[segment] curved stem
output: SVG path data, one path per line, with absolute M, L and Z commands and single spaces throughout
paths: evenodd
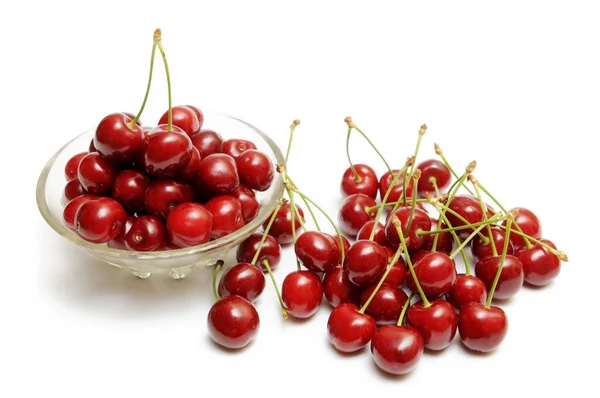
M 309 202 L 302 195 L 301 198 L 303 201 L 308 210 L 315 225 L 318 231 L 321 231 L 318 221 L 315 215 Z M 290 183 L 295 186 L 295 184 L 287 172 L 286 171 L 285 177 L 289 183 Z M 306 227 L 304 227 L 304 228 L 306 232 Z M 289 190 L 288 193 L 289 195 Z
M 437 179 L 433 176 L 429 178 L 429 182 L 434 188 L 435 193 L 438 198 L 441 196 L 438 185 L 437 184 Z
M 419 169 L 418 171 L 414 173 L 413 179 L 413 204 L 411 207 L 409 217 L 406 228 L 405 234 L 409 235 L 408 234 L 408 230 L 409 232 L 413 219 L 416 206 L 417 207 L 414 203 L 416 199 L 417 195 L 417 190 L 416 188 L 421 174 Z
M 442 161 L 449 170 L 454 177 L 458 179 L 459 177 L 447 160 L 438 144 L 434 143 L 434 149 L 436 153 L 442 160 Z M 472 195 L 474 195 L 474 193 L 465 185 L 464 184 L 465 189 Z
M 480 230 L 486 227 L 486 225 L 481 225 L 471 233 L 461 244 L 449 257 L 453 260 L 457 254 L 478 234 Z
M 144 110 L 148 99 L 152 81 L 155 56 L 157 46 L 157 42 L 153 42 L 150 65 L 150 69 L 149 74 L 146 91 L 144 97 L 141 107 L 134 119 L 129 122 L 128 126 L 131 130 L 136 124 L 140 118 Z
M 257 260 L 258 260 L 259 255 L 265 240 L 272 225 L 275 219 L 280 208 L 282 207 L 283 203 L 283 198 L 278 204 L 272 214 L 267 225 L 264 230 L 259 246 L 251 262 L 252 265 L 255 265 Z
M 403 181 L 403 195 L 404 205 L 406 205 L 406 186 L 408 178 L 413 175 L 415 165 L 423 135 L 424 135 L 427 130 L 427 127 L 424 123 L 420 128 L 415 150 L 413 157 L 413 162 L 411 166 L 410 171 L 407 178 L 406 176 Z M 413 191 L 417 190 L 416 189 L 416 181 L 413 187 Z
M 364 313 L 384 282 L 394 266 L 389 266 L 386 270 L 380 279 L 378 283 L 373 291 L 363 306 L 359 310 L 360 313 Z M 391 265 L 395 264 L 398 260 L 403 249 L 399 248 L 395 253 L 390 263 Z
M 508 247 L 510 231 L 510 227 L 512 224 L 513 219 L 510 215 L 507 222 L 507 227 L 505 236 L 504 245 L 500 262 L 499 267 L 494 280 L 485 304 L 486 308 L 490 308 L 494 293 L 498 283 L 503 267 L 506 258 Z
M 568 261 L 567 255 L 563 252 L 559 250 L 555 249 L 551 246 L 531 236 L 513 229 L 511 229 L 510 233 L 513 233 L 531 241 L 540 246 L 543 247 L 558 257 L 562 261 Z M 502 225 L 498 225 L 499 228 L 506 230 L 508 229 L 508 225 L 506 226 Z
M 361 182 L 361 178 L 358 174 L 351 159 L 350 152 L 350 140 L 352 128 L 350 126 L 348 129 L 346 141 L 346 152 L 348 161 L 351 169 L 354 176 L 354 181 L 358 183 L 359 182 Z
M 401 175 L 405 171 L 407 166 L 405 165 L 392 179 L 388 188 L 382 200 L 382 204 L 386 202 L 394 186 L 398 180 Z M 378 210 L 374 220 L 375 221 L 371 232 L 369 240 L 373 240 L 374 238 L 379 221 L 383 212 L 383 205 L 377 209 Z
M 404 235 L 401 229 L 401 224 L 399 220 L 396 216 L 392 216 L 394 217 L 392 221 L 397 231 L 398 235 L 400 239 L 402 248 L 406 256 L 406 262 L 408 266 L 409 270 L 414 281 L 422 301 L 425 308 L 429 307 L 431 305 L 423 291 L 419 281 L 414 270 L 414 268 L 407 249 L 406 242 Z
M 292 236 L 293 240 L 292 244 L 295 245 L 296 241 L 296 230 L 295 221 L 297 210 L 294 201 L 294 196 L 293 192 L 289 192 L 290 203 L 290 207 L 292 212 L 291 216 L 292 230 Z M 302 269 L 299 261 L 296 257 L 297 269 L 299 271 Z
M 171 132 L 173 131 L 172 116 L 172 95 L 170 75 L 168 64 L 165 52 L 161 41 L 160 34 L 160 30 L 158 29 L 156 30 L 159 31 L 158 40 L 156 42 L 156 33 L 155 36 L 156 45 L 157 44 L 161 54 L 164 64 L 167 82 L 168 92 L 168 131 Z
M 215 264 L 215 267 L 213 271 L 212 282 L 213 296 L 215 301 L 219 301 L 219 297 L 217 291 L 217 282 L 216 284 L 218 274 L 224 263 L 221 259 Z
M 397 322 L 397 326 L 402 326 L 403 320 L 408 308 L 410 307 L 410 304 L 414 296 L 414 293 L 412 293 L 407 299 L 403 307 Z
M 286 152 L 285 158 L 286 166 L 289 160 L 289 157 L 292 145 L 295 128 L 299 125 L 300 121 L 298 120 L 294 120 L 291 125 L 290 127 L 290 131 L 287 149 Z
M 468 228 L 467 229 L 471 228 L 469 229 L 475 230 L 476 228 L 471 223 L 458 213 L 446 205 L 441 205 L 444 211 L 449 213 L 455 216 L 458 220 L 463 222 Z M 487 244 L 489 238 L 485 236 L 479 232 L 480 237 L 484 243 L 485 244 Z
M 393 176 L 393 173 L 391 167 L 381 153 L 374 144 L 363 131 L 360 128 L 359 129 L 349 116 L 345 120 L 348 125 L 350 129 L 354 129 L 363 136 L 363 137 L 370 145 L 381 159 L 392 176 Z
M 277 295 L 280 306 L 282 311 L 282 315 L 283 319 L 287 319 L 288 318 L 288 314 L 283 303 L 282 297 L 276 281 L 274 277 L 273 273 L 267 259 L 262 259 L 262 263 L 266 269 L 270 277 Z
M 480 191 L 478 182 L 475 177 L 471 175 L 472 178 L 470 179 L 474 187 L 483 215 L 483 221 L 488 221 L 487 211 L 487 207 L 484 202 Z M 489 224 L 486 226 L 489 239 L 489 243 L 492 249 L 492 254 L 494 257 L 498 255 L 496 246 L 493 235 L 492 230 Z
M 454 229 L 442 210 L 438 206 L 434 206 L 439 214 L 438 226 L 440 225 L 439 222 L 441 220 L 450 228 L 446 229 L 451 233 L 455 242 L 456 242 L 457 246 L 461 246 L 461 242 L 459 238 Z M 463 247 L 461 251 L 461 255 L 463 259 L 465 266 L 465 272 L 466 276 L 470 276 L 471 274 L 469 262 Z M 434 244 L 435 242 L 435 236 L 434 238 Z M 440 230 L 440 232 L 444 230 Z
M 473 227 L 478 227 L 478 226 L 492 223 L 489 219 L 486 221 L 482 221 L 475 223 L 460 226 L 444 228 L 445 229 L 439 229 L 427 231 L 420 231 L 416 234 L 420 236 L 423 235 L 427 235 L 440 234 L 438 233 L 457 231 L 467 229 L 473 229 Z
M 398 205 L 398 206 L 404 202 L 400 199 L 401 200 L 390 202 L 383 202 L 370 207 L 367 207 L 366 210 L 368 212 L 378 209 L 381 207 L 394 206 Z M 428 202 L 428 200 L 424 198 L 419 198 L 414 201 L 410 200 L 407 200 L 407 203 L 413 204 L 414 203 L 423 203 Z

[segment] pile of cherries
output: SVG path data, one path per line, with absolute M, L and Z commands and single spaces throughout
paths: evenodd
M 194 246 L 231 234 L 256 217 L 260 207 L 255 192 L 268 190 L 274 180 L 275 168 L 269 156 L 258 150 L 253 142 L 241 139 L 225 139 L 217 132 L 203 128 L 204 114 L 198 107 L 188 105 L 171 107 L 171 90 L 169 82 L 169 108 L 154 127 L 142 126 L 140 119 L 144 105 L 137 116 L 124 112 L 108 114 L 98 125 L 88 151 L 76 154 L 66 163 L 63 218 L 66 225 L 87 241 L 125 250 L 146 251 L 166 250 Z M 159 47 L 167 67 L 160 39 L 160 31 L 156 31 L 154 45 Z M 144 101 L 145 105 L 150 87 L 150 79 Z

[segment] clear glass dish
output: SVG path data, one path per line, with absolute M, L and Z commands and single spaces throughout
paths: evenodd
M 281 175 L 277 172 L 271 188 L 264 192 L 257 192 L 257 198 L 260 204 L 260 211 L 256 218 L 240 229 L 229 235 L 197 246 L 167 251 L 141 252 L 122 250 L 111 248 L 104 244 L 95 244 L 84 240 L 63 224 L 63 192 L 65 184 L 64 169 L 67 162 L 75 153 L 86 151 L 94 134 L 93 128 L 81 134 L 66 144 L 51 157 L 42 171 L 37 184 L 36 193 L 37 204 L 41 214 L 50 227 L 60 235 L 92 257 L 108 264 L 128 270 L 140 278 L 146 278 L 155 273 L 167 273 L 172 279 L 181 279 L 188 275 L 193 268 L 199 266 L 209 266 L 224 258 L 230 250 L 238 245 L 258 229 L 274 210 L 283 194 L 284 188 Z M 229 115 L 206 113 L 203 127 L 219 132 L 224 139 L 237 138 L 250 140 L 256 144 L 257 148 L 269 156 L 274 164 L 285 164 L 284 158 L 279 148 L 269 136 L 249 123 Z

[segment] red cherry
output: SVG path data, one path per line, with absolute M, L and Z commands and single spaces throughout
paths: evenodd
M 466 303 L 473 302 L 484 304 L 487 297 L 486 285 L 478 278 L 472 275 L 458 274 L 455 283 L 447 295 L 447 299 L 456 309 L 460 310 Z
M 255 193 L 251 189 L 241 183 L 231 194 L 231 196 L 235 197 L 239 202 L 241 206 L 243 218 L 245 223 L 247 224 L 257 216 L 260 208 L 260 205 L 256 197 Z
M 259 191 L 264 191 L 268 190 L 272 183 L 274 178 L 275 170 L 271 159 L 264 153 L 254 149 L 244 151 L 244 152 L 237 157 L 235 162 L 239 176 L 240 182 L 252 189 Z
M 471 250 L 475 261 L 487 258 L 493 256 L 493 251 L 491 241 L 485 244 L 480 236 L 476 235 L 471 242 Z M 491 226 L 492 235 L 497 254 L 501 253 L 504 247 L 506 232 L 495 226 Z M 514 251 L 512 243 L 509 241 L 507 249 L 507 254 L 512 255 Z M 481 232 L 489 241 L 489 234 L 487 228 L 484 228 Z
M 252 149 L 257 149 L 256 145 L 250 141 L 241 139 L 228 139 L 222 143 L 221 152 L 230 156 L 234 159 L 241 155 L 244 151 Z
M 396 375 L 403 375 L 409 373 L 414 369 L 421 358 L 424 351 L 424 344 L 423 339 L 419 332 L 414 328 L 409 326 L 386 325 L 379 328 L 373 336 L 371 342 L 371 352 L 374 361 L 379 368 L 388 373 Z
M 434 181 L 441 193 L 442 191 L 450 185 L 451 177 L 451 173 L 444 163 L 435 159 L 430 159 L 420 163 L 416 168 L 422 171 L 421 177 L 418 181 L 417 190 L 418 197 L 425 198 L 428 193 L 433 195 L 436 192 L 433 183 Z
M 200 132 L 192 137 L 192 144 L 196 147 L 199 152 L 201 158 L 204 158 L 212 154 L 220 152 L 223 141 L 221 135 L 216 132 L 212 130 L 201 130 Z
M 390 267 L 392 268 L 389 272 L 384 282 L 394 286 L 401 287 L 406 279 L 407 271 L 407 267 L 405 262 L 403 258 L 399 257 L 397 261 L 393 264 L 388 265 L 388 269 Z M 383 248 L 388 252 L 388 257 L 390 262 L 392 260 L 395 253 L 395 251 L 387 246 Z
M 93 243 L 105 243 L 113 239 L 121 233 L 124 227 L 127 217 L 125 210 L 121 204 L 114 199 L 105 197 L 94 200 L 88 200 L 80 206 L 75 216 L 75 225 L 77 233 L 84 239 Z
M 281 249 L 279 244 L 276 239 L 269 235 L 267 235 L 264 242 L 257 259 L 256 263 L 264 273 L 267 269 L 262 262 L 267 259 L 270 269 L 275 270 L 281 259 Z M 262 236 L 259 232 L 251 235 L 239 245 L 236 254 L 237 261 L 242 262 L 251 263 L 253 258 L 259 247 Z
M 81 152 L 71 157 L 67 162 L 65 166 L 65 180 L 70 181 L 78 176 L 78 171 L 79 165 L 81 161 L 89 152 Z
M 261 294 L 265 287 L 265 278 L 263 273 L 257 267 L 247 263 L 239 263 L 227 269 L 222 275 L 218 287 L 218 293 L 220 297 L 228 297 L 233 295 L 237 295 L 242 297 L 249 301 L 254 302 Z
M 94 138 L 92 138 L 88 148 L 88 152 L 90 153 L 94 153 L 97 152 L 97 151 L 94 144 Z
M 323 285 L 324 295 L 326 299 L 331 306 L 336 307 L 343 303 L 358 303 L 359 290 L 357 286 L 350 282 L 347 275 L 341 267 L 335 267 L 324 274 Z
M 410 257 L 413 264 L 415 264 L 423 258 L 431 253 L 430 251 L 420 250 L 410 254 Z
M 172 178 L 178 176 L 186 167 L 192 156 L 192 146 L 190 138 L 182 130 L 173 125 L 173 131 L 169 132 L 167 125 L 159 125 L 148 132 L 143 153 L 143 165 L 146 172 L 153 177 L 162 178 Z
M 342 203 L 338 214 L 339 226 L 342 232 L 348 236 L 352 237 L 356 237 L 361 228 L 369 221 L 374 219 L 376 216 L 377 210 L 373 207 L 377 205 L 375 201 L 367 195 L 361 194 L 356 194 L 346 197 Z
M 332 237 L 340 254 L 340 261 L 342 257 L 346 255 L 345 254 L 350 247 L 350 243 L 346 237 L 342 236 L 338 236 L 337 234 L 333 234 Z M 342 245 L 340 247 L 340 237 L 342 241 Z
M 180 204 L 186 202 L 184 191 L 181 185 L 174 181 L 170 180 L 156 180 L 151 183 L 147 189 L 144 205 L 147 212 L 156 216 L 162 219 L 166 219 L 171 210 Z
M 460 215 L 470 223 L 475 223 L 483 221 L 483 213 L 478 199 L 469 195 L 456 195 L 447 204 L 449 208 Z M 464 226 L 466 224 L 448 210 L 446 216 L 453 227 Z M 472 233 L 474 229 L 467 228 L 465 229 L 457 230 L 456 233 L 464 239 Z
M 519 292 L 524 282 L 523 266 L 520 260 L 516 257 L 512 255 L 507 255 L 493 296 L 494 299 L 505 300 L 513 296 Z M 476 276 L 481 279 L 484 283 L 488 292 L 490 291 L 500 265 L 501 259 L 501 255 L 480 260 L 476 263 L 475 270 Z
M 290 204 L 287 203 L 280 207 L 268 233 L 271 236 L 275 237 L 280 244 L 283 245 L 291 244 L 293 242 L 292 229 L 292 210 Z M 296 214 L 295 221 L 296 233 L 298 233 L 301 228 L 300 220 Z M 305 220 L 303 211 L 300 207 L 296 205 L 297 210 L 303 221 Z M 263 223 L 263 228 L 266 228 L 273 214 Z
M 180 174 L 179 177 L 180 180 L 188 182 L 195 182 L 198 177 L 200 170 L 200 166 L 201 158 L 197 149 L 194 146 L 192 149 L 192 154 L 190 159 L 186 166 Z
M 129 124 L 133 118 L 124 113 L 112 113 L 102 119 L 96 129 L 94 140 L 94 146 L 97 152 L 105 158 L 111 160 L 121 163 L 126 162 L 131 162 L 136 159 L 138 155 L 142 150 L 143 142 L 141 127 L 137 124 L 130 128 Z
M 200 130 L 202 128 L 204 121 L 204 115 L 202 111 L 197 107 L 192 105 L 184 105 L 187 107 L 191 109 L 195 114 L 198 120 L 200 126 Z
M 468 348 L 475 351 L 484 352 L 490 352 L 499 346 L 506 336 L 508 329 L 508 321 L 505 313 L 500 307 L 494 306 L 487 308 L 482 304 L 474 302 L 466 303 L 460 312 L 458 319 L 458 330 L 462 343 Z
M 449 292 L 456 280 L 457 275 L 454 262 L 446 253 L 440 252 L 431 252 L 414 264 L 414 271 L 425 295 L 430 298 L 435 298 L 443 295 Z M 413 292 L 418 294 L 414 278 L 408 273 L 406 277 L 407 287 Z
M 373 318 L 378 325 L 393 324 L 397 322 L 403 307 L 407 301 L 408 297 L 404 291 L 398 287 L 383 283 L 366 309 L 365 313 Z M 367 287 L 360 295 L 360 305 L 363 307 L 377 286 L 377 282 Z
M 71 229 L 75 229 L 75 217 L 77 212 L 82 205 L 88 201 L 99 199 L 95 195 L 84 194 L 70 200 L 66 205 L 63 211 L 63 219 L 66 226 Z
M 331 313 L 328 319 L 328 334 L 330 343 L 338 350 L 342 352 L 355 352 L 367 345 L 375 333 L 377 329 L 375 320 L 366 314 L 360 313 L 358 309 L 354 304 L 348 303 L 343 303 L 336 307 Z
M 561 262 L 557 256 L 538 244 L 536 244 L 530 249 L 523 247 L 518 250 L 515 255 L 521 262 L 523 266 L 524 277 L 524 281 L 533 286 L 545 286 L 560 274 Z M 550 240 L 542 239 L 540 241 L 556 249 L 556 246 Z
M 338 265 L 340 260 L 340 252 L 332 236 L 322 232 L 312 231 L 307 231 L 298 237 L 294 246 L 296 256 L 301 263 L 303 265 L 311 271 L 316 272 L 326 272 Z
M 194 192 L 190 185 L 186 183 L 182 182 L 178 182 L 178 184 L 181 188 L 183 195 L 184 199 L 183 202 L 191 202 L 195 201 L 194 198 Z
M 126 220 L 125 225 L 122 231 L 118 236 L 107 242 L 108 247 L 115 249 L 124 250 L 128 250 L 125 239 L 126 239 L 127 234 L 131 228 L 133 221 L 137 220 L 137 218 L 133 216 L 129 215 Z
M 417 207 L 414 210 L 411 222 L 410 220 L 412 209 L 408 207 L 399 207 L 389 219 L 385 227 L 385 233 L 387 240 L 392 247 L 398 247 L 400 244 L 400 238 L 397 230 L 393 222 L 394 220 L 394 216 L 397 217 L 401 224 L 401 229 L 404 233 L 405 238 L 408 251 L 413 252 L 421 248 L 425 239 L 425 235 L 418 234 L 423 231 L 429 231 L 431 228 L 431 220 L 427 213 Z M 408 226 L 409 228 L 408 232 L 405 231 Z
M 260 322 L 258 313 L 251 302 L 237 295 L 233 295 L 221 299 L 214 303 L 208 314 L 207 324 L 210 337 L 218 344 L 227 348 L 234 349 L 239 349 L 245 347 L 255 339 L 258 332 Z
M 79 196 L 83 195 L 87 193 L 81 184 L 78 178 L 74 178 L 68 182 L 65 186 L 63 194 L 64 198 L 67 202 Z
M 373 228 L 375 224 L 375 220 L 371 220 L 364 224 L 362 228 L 359 231 L 356 237 L 357 240 L 366 240 L 370 239 L 371 233 Z M 378 222 L 377 225 L 373 240 L 383 246 L 388 246 L 389 244 L 386 237 L 385 232 L 385 228 L 382 223 Z
M 127 112 L 121 112 L 125 115 L 131 120 L 135 119 L 136 114 L 135 116 L 133 113 Z M 135 124 L 138 126 L 142 127 L 142 123 L 140 119 L 138 119 Z
M 82 158 L 78 170 L 78 178 L 82 186 L 88 193 L 96 195 L 105 195 L 111 192 L 117 172 L 115 166 L 109 161 L 105 159 L 98 153 L 90 153 Z
M 407 319 L 407 324 L 417 329 L 423 338 L 425 348 L 432 350 L 442 350 L 449 346 L 456 334 L 457 328 L 457 318 L 456 313 L 451 304 L 443 300 L 435 300 L 430 303 L 430 306 L 425 307 L 422 302 L 416 303 L 409 307 L 406 315 Z
M 397 182 L 393 187 L 386 201 L 387 203 L 399 201 L 403 196 L 403 186 L 404 172 L 399 178 Z M 389 171 L 382 175 L 379 181 L 379 189 L 380 197 L 383 199 L 393 179 L 393 178 Z M 414 182 L 411 177 L 406 183 L 406 197 L 411 198 L 413 194 L 413 190 Z M 393 170 L 395 175 L 399 170 Z
M 288 313 L 296 318 L 308 318 L 315 314 L 319 308 L 323 297 L 323 288 L 321 280 L 318 275 L 313 272 L 305 270 L 290 272 L 285 278 L 282 284 L 281 294 L 284 305 Z
M 514 219 L 513 224 L 516 223 L 520 227 L 522 232 L 527 235 L 537 239 L 541 238 L 542 234 L 542 229 L 541 224 L 537 216 L 531 211 L 525 208 L 519 207 L 521 208 L 514 208 L 508 211 L 518 210 L 519 211 L 517 215 Z M 527 245 L 523 237 L 515 233 L 511 232 L 510 239 L 514 246 L 515 250 Z M 518 231 L 517 226 L 513 225 L 511 227 L 511 231 Z M 506 220 L 503 223 L 504 226 L 508 225 Z
M 448 253 L 448 254 L 452 252 L 454 243 L 453 238 L 450 232 L 441 232 L 437 234 L 424 235 L 424 239 L 423 244 L 420 249 L 426 251 L 431 251 L 433 244 L 435 236 L 438 235 L 437 243 L 436 247 L 436 251 L 444 252 Z M 438 219 L 432 219 L 431 224 L 431 232 L 438 229 Z M 439 229 L 448 229 L 447 225 L 442 222 Z
M 353 243 L 346 254 L 344 268 L 349 280 L 353 283 L 359 286 L 365 286 L 369 285 L 377 280 L 385 270 L 388 263 L 388 256 L 386 251 L 382 246 L 375 242 L 367 240 L 360 240 Z
M 125 238 L 126 245 L 129 250 L 140 251 L 151 251 L 162 250 L 167 239 L 167 233 L 164 225 L 157 217 L 150 215 L 144 215 L 135 220 L 134 220 Z
M 203 205 L 192 202 L 188 202 L 175 206 L 167 216 L 166 225 L 171 241 L 179 247 L 186 247 L 198 245 L 207 242 L 210 238 L 213 219 L 212 215 Z
M 373 199 L 377 199 L 378 187 L 378 179 L 374 170 L 366 164 L 355 164 L 354 167 L 356 173 L 360 178 L 359 182 L 355 181 L 355 176 L 350 166 L 343 174 L 340 186 L 342 195 L 347 196 L 359 193 L 367 195 Z
M 205 207 L 212 215 L 212 223 L 211 238 L 216 239 L 225 236 L 239 229 L 244 226 L 244 222 L 241 204 L 233 196 L 223 195 L 214 197 L 207 202 L 206 201 Z
M 129 211 L 133 213 L 138 213 L 143 210 L 146 197 L 146 192 L 149 185 L 149 180 L 144 173 L 134 170 L 123 170 L 116 176 L 112 191 L 112 197 L 120 202 Z
M 236 190 L 240 183 L 235 161 L 232 157 L 225 154 L 212 154 L 203 159 L 200 163 L 198 178 L 199 185 L 209 192 L 215 195 L 224 194 L 229 194 Z
M 200 132 L 200 128 L 201 126 L 197 115 L 195 111 L 191 108 L 187 106 L 173 106 L 172 109 L 172 124 L 180 128 L 191 138 L 196 134 Z M 158 124 L 167 125 L 168 121 L 168 111 L 166 111 L 159 120 Z

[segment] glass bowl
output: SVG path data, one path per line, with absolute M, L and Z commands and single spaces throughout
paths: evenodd
M 141 252 L 115 249 L 103 244 L 97 244 L 86 241 L 63 224 L 63 210 L 64 206 L 63 191 L 66 183 L 64 172 L 67 161 L 76 153 L 87 151 L 94 134 L 93 128 L 81 134 L 69 142 L 50 158 L 41 173 L 36 190 L 37 205 L 41 214 L 50 227 L 60 235 L 92 257 L 108 264 L 128 270 L 140 278 L 146 278 L 155 273 L 166 273 L 173 279 L 185 278 L 194 267 L 214 265 L 218 260 L 224 259 L 228 252 L 254 233 L 273 212 L 283 194 L 284 188 L 280 173 L 276 173 L 271 187 L 266 192 L 255 192 L 260 208 L 258 215 L 249 223 L 240 229 L 226 236 L 197 246 L 165 251 Z M 285 160 L 280 149 L 269 136 L 249 123 L 231 116 L 220 114 L 206 113 L 203 128 L 214 130 L 221 134 L 224 139 L 235 138 L 251 140 L 262 151 L 270 157 L 274 164 L 284 164 Z

